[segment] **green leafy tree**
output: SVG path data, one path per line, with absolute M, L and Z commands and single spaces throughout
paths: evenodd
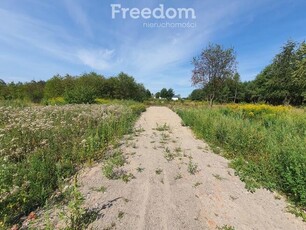
M 159 92 L 158 91 L 155 95 L 155 98 L 158 99 L 161 97 L 161 93 Z
M 199 56 L 194 58 L 192 62 L 194 66 L 191 79 L 194 86 L 198 86 L 201 88 L 206 88 L 211 106 L 212 106 L 215 99 L 217 98 L 220 91 L 224 86 L 225 80 L 232 77 L 236 71 L 236 56 L 233 48 L 225 49 L 219 45 L 210 44 L 209 46 L 205 48 Z
M 4 80 L 0 79 L 0 99 L 5 99 L 6 93 L 6 88 L 7 88 L 6 84 Z
M 96 97 L 95 93 L 96 93 L 95 89 L 87 86 L 81 85 L 76 85 L 73 89 L 66 92 L 64 96 L 65 100 L 66 101 L 70 104 L 90 104 L 94 103 Z
M 167 92 L 167 97 L 165 97 L 169 100 L 171 100 L 175 94 L 173 89 L 171 88 L 169 88 Z
M 292 75 L 293 84 L 296 89 L 297 93 L 299 94 L 298 96 L 300 100 L 299 99 L 299 104 L 300 104 L 306 101 L 306 44 L 304 41 L 300 46 L 297 52 L 296 64 L 296 68 Z
M 163 88 L 160 92 L 160 97 L 163 98 L 167 98 L 168 96 L 168 90 L 165 88 Z
M 45 83 L 44 81 L 40 81 L 36 82 L 37 81 L 32 81 L 28 83 L 25 83 L 24 86 L 25 92 L 26 98 L 27 98 L 31 101 L 35 103 L 40 103 L 42 100 L 44 96 L 44 91 Z
M 190 100 L 196 101 L 200 101 L 205 100 L 205 93 L 203 89 L 196 89 L 194 90 L 193 90 L 189 97 Z
M 59 75 L 57 75 L 46 81 L 46 83 L 44 91 L 44 97 L 47 99 L 59 97 L 64 95 L 65 91 L 64 78 Z

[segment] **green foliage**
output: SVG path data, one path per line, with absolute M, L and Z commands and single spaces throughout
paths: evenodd
M 119 137 L 131 131 L 134 122 L 136 118 L 140 113 L 137 108 L 131 109 L 132 103 L 129 102 L 125 105 L 111 105 L 107 106 L 93 105 L 75 105 L 39 107 L 0 107 L 0 192 L 0 222 L 7 224 L 16 223 L 22 215 L 26 215 L 35 209 L 39 206 L 44 204 L 46 200 L 63 182 L 67 178 L 73 175 L 79 167 L 89 161 L 101 159 L 104 155 L 106 148 Z M 112 162 L 115 164 L 122 164 L 122 159 L 118 157 Z
M 240 82 L 240 78 L 239 74 L 235 74 L 231 68 L 227 71 L 223 70 L 219 73 L 219 65 L 212 65 L 212 63 L 217 63 L 224 59 L 229 60 L 223 52 L 221 47 L 217 45 L 213 46 L 212 45 L 205 49 L 199 57 L 195 58 L 193 62 L 195 66 L 192 79 L 194 85 L 200 86 L 201 90 L 196 90 L 188 97 L 193 100 L 206 100 L 212 102 L 214 100 L 221 103 L 238 102 L 256 103 L 260 102 L 264 102 L 275 105 L 288 104 L 298 106 L 305 104 L 306 100 L 306 47 L 305 42 L 299 44 L 289 40 L 281 49 L 280 53 L 275 56 L 271 64 L 265 67 L 260 74 L 257 75 L 255 80 L 247 82 Z M 212 58 L 215 54 L 216 58 Z M 216 72 L 218 76 L 214 76 Z M 223 72 L 223 77 L 221 77 Z
M 70 104 L 91 104 L 95 102 L 96 95 L 94 94 L 96 93 L 94 88 L 90 88 L 87 86 L 81 86 L 77 85 L 71 90 L 66 92 L 64 97 L 66 102 L 67 101 Z
M 191 174 L 193 175 L 197 173 L 198 171 L 198 165 L 195 163 L 190 159 L 188 164 L 188 168 L 187 171 Z
M 56 105 L 63 105 L 67 104 L 67 103 L 63 97 L 57 97 L 55 98 L 51 98 L 45 101 L 44 104 L 49 105 L 55 106 Z
M 226 151 L 225 156 L 233 159 L 232 165 L 250 190 L 258 187 L 263 186 L 269 189 L 276 189 L 286 194 L 295 204 L 304 208 L 306 207 L 306 135 L 306 116 L 304 110 L 290 110 L 279 107 L 249 105 L 247 106 L 241 106 L 235 109 L 231 107 L 224 107 L 212 109 L 187 109 L 182 108 L 178 110 L 178 114 L 182 117 L 184 123 L 192 128 L 198 136 L 203 138 L 214 146 L 220 146 Z
M 105 177 L 106 177 L 109 179 L 119 179 L 121 175 L 118 173 L 117 169 L 120 167 L 124 165 L 125 161 L 124 156 L 123 158 L 122 152 L 114 152 L 104 163 L 104 167 L 103 165 L 102 171 Z
M 205 100 L 206 95 L 205 94 L 204 90 L 202 89 L 196 89 L 194 90 L 193 90 L 189 97 L 190 100 L 195 101 L 200 101 Z
M 223 87 L 227 79 L 232 79 L 236 71 L 236 56 L 233 48 L 225 49 L 221 46 L 217 44 L 209 44 L 201 53 L 198 57 L 193 58 L 192 62 L 194 66 L 191 81 L 194 86 L 199 86 L 205 90 L 207 94 L 211 106 Z
M 106 77 L 92 72 L 90 73 L 86 73 L 79 76 L 72 76 L 68 75 L 64 76 L 57 75 L 46 81 L 33 81 L 25 83 L 14 83 L 14 82 L 7 84 L 2 80 L 0 82 L 0 100 L 26 100 L 35 103 L 40 103 L 43 101 L 44 104 L 53 104 L 53 102 L 48 102 L 55 98 L 60 98 L 64 97 L 67 103 L 75 104 L 90 103 L 88 104 L 94 103 L 96 98 L 113 99 L 128 100 L 132 100 L 141 102 L 150 98 L 152 93 L 141 84 L 137 83 L 133 77 L 121 72 L 117 77 L 104 78 Z
M 174 90 L 171 88 L 168 89 L 164 88 L 160 91 L 161 92 L 156 93 L 156 98 L 158 99 L 160 97 L 164 99 L 171 100 L 174 95 Z

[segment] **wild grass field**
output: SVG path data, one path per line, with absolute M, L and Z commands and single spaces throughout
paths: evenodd
M 214 149 L 216 153 L 220 153 L 220 147 L 224 151 L 224 155 L 233 160 L 231 164 L 250 190 L 262 186 L 268 189 L 279 191 L 284 194 L 293 202 L 305 210 L 306 206 L 306 115 L 305 110 L 282 106 L 257 105 L 249 104 L 231 104 L 223 106 L 216 106 L 212 108 L 202 106 L 198 108 L 192 107 L 181 106 L 175 109 L 183 120 L 184 124 L 191 127 L 198 137 L 205 139 Z
M 19 221 L 20 217 L 28 214 L 36 208 L 43 205 L 48 198 L 53 194 L 55 190 L 62 186 L 64 181 L 71 177 L 83 165 L 102 158 L 108 147 L 115 143 L 117 139 L 131 130 L 136 119 L 145 108 L 143 104 L 132 102 L 123 102 L 106 105 L 75 105 L 53 106 L 0 106 L 0 212 L 0 228 Z

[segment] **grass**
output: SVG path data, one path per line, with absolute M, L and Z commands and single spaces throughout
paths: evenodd
M 196 188 L 201 185 L 203 184 L 201 182 L 197 182 L 192 186 L 195 188 Z
M 96 160 L 100 160 L 104 157 L 106 150 L 125 134 L 131 133 L 134 122 L 145 107 L 140 104 L 130 103 L 119 105 L 80 105 L 12 107 L 4 106 L 0 107 L 0 202 L 0 228 L 6 228 L 6 226 L 18 223 L 21 216 L 27 215 L 38 207 L 44 205 L 45 201 L 69 178 L 75 174 L 80 167 Z M 111 178 L 112 164 L 122 164 L 122 158 L 118 157 L 108 164 L 107 169 L 103 169 Z
M 122 176 L 122 172 L 119 168 L 124 165 L 125 161 L 124 156 L 123 158 L 122 152 L 118 151 L 109 156 L 105 161 L 103 166 L 102 171 L 105 177 L 106 177 L 109 179 L 118 179 Z
M 190 159 L 188 165 L 187 171 L 192 175 L 195 175 L 198 171 L 198 165 L 191 160 L 193 159 Z
M 227 225 L 223 225 L 222 227 L 217 227 L 218 230 L 235 230 L 235 228 L 231 226 Z
M 105 193 L 107 189 L 107 187 L 103 186 L 98 187 L 100 188 L 92 188 L 92 190 L 98 192 Z
M 174 160 L 176 155 L 173 153 L 172 154 L 171 150 L 167 147 L 166 146 L 164 156 L 165 158 L 168 162 Z
M 155 130 L 161 132 L 166 131 L 170 131 L 170 126 L 168 124 L 164 123 L 163 125 L 156 124 L 156 126 Z
M 231 166 L 236 169 L 237 173 L 251 191 L 261 186 L 271 190 L 276 190 L 285 195 L 296 205 L 302 209 L 306 210 L 306 114 L 304 110 L 281 106 L 255 105 L 230 105 L 226 106 L 217 106 L 213 108 L 204 107 L 200 108 L 176 108 L 177 112 L 181 117 L 186 125 L 190 126 L 198 137 L 205 139 L 217 153 L 221 154 L 232 160 Z
M 183 178 L 181 174 L 179 172 L 175 177 L 175 178 L 173 179 L 178 180 Z
M 119 211 L 118 216 L 118 218 L 119 220 L 123 218 L 125 213 L 123 211 Z

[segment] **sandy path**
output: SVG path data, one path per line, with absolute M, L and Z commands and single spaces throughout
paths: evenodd
M 95 229 L 216 229 L 225 225 L 232 226 L 236 229 L 306 229 L 305 223 L 285 211 L 286 203 L 282 200 L 275 199 L 273 194 L 265 190 L 258 190 L 253 194 L 248 192 L 238 177 L 234 176 L 234 171 L 228 167 L 227 160 L 211 152 L 203 141 L 195 139 L 190 129 L 181 125 L 181 119 L 169 109 L 164 107 L 149 107 L 136 124 L 137 131 L 133 138 L 127 138 L 120 147 L 127 158 L 127 164 L 122 168 L 136 177 L 127 184 L 121 180 L 108 180 L 103 176 L 101 171 L 102 165 L 100 164 L 84 171 L 80 177 L 81 190 L 86 199 L 86 206 L 93 208 L 103 208 L 101 217 L 89 226 Z M 189 162 L 197 166 L 197 172 L 193 175 L 188 172 Z M 165 122 L 171 130 L 157 131 L 157 126 L 161 127 Z M 103 193 L 92 189 L 104 186 L 108 189 Z M 169 161 L 165 158 L 166 154 L 174 159 Z

